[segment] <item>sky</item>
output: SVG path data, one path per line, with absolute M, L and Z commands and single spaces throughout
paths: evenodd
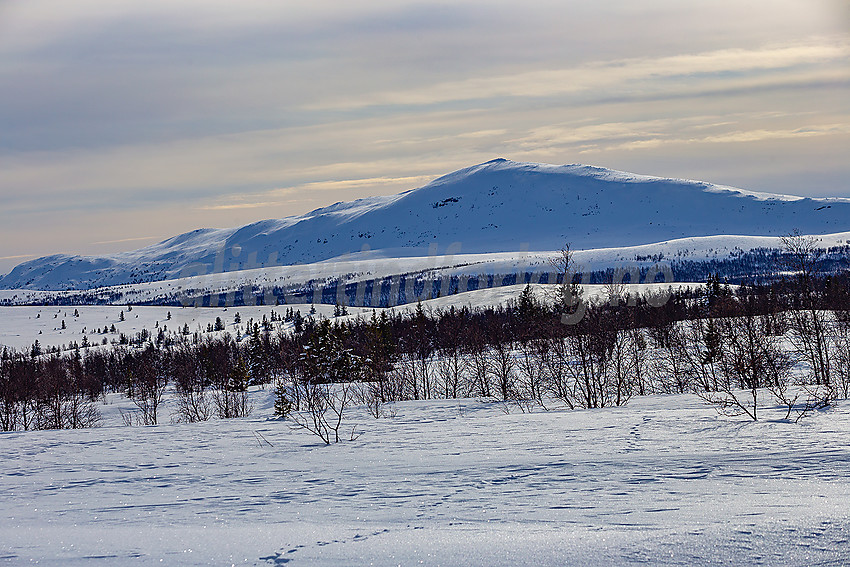
M 441 174 L 498 157 L 554 164 L 583 163 L 643 174 L 703 180 L 753 190 L 811 196 L 850 196 L 850 0 L 613 0 L 602 2 L 564 0 L 423 2 L 372 0 L 354 2 L 225 0 L 0 0 L 0 274 L 20 262 L 51 253 L 101 254 L 138 248 L 196 228 L 230 226 L 303 213 L 335 202 L 417 188 Z

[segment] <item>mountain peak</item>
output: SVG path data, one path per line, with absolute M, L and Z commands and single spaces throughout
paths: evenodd
M 95 257 L 56 255 L 23 263 L 0 281 L 0 288 L 75 289 L 170 279 L 201 271 L 205 273 L 321 261 L 367 249 L 384 251 L 383 256 L 425 256 L 434 244 L 441 250 L 459 242 L 463 252 L 482 253 L 527 250 L 557 250 L 568 242 L 574 249 L 629 246 L 687 237 L 739 234 L 774 237 L 797 229 L 809 235 L 850 231 L 850 199 L 809 199 L 750 192 L 703 182 L 644 176 L 587 165 L 555 165 L 519 162 L 498 158 L 442 176 L 421 188 L 390 196 L 372 197 L 332 205 L 301 216 L 257 222 L 239 228 L 193 231 L 136 251 Z

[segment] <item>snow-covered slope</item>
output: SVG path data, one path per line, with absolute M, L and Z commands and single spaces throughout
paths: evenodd
M 259 296 L 265 304 L 303 302 L 311 297 L 292 295 L 309 289 L 314 303 L 339 301 L 351 305 L 375 305 L 376 298 L 371 294 L 366 298 L 365 288 L 374 285 L 394 285 L 405 292 L 405 302 L 426 299 L 433 288 L 420 287 L 418 293 L 408 288 L 415 279 L 432 282 L 454 278 L 457 283 L 477 278 L 479 283 L 470 288 L 511 285 L 511 274 L 519 281 L 554 282 L 557 278 L 551 261 L 559 256 L 559 250 L 475 254 L 442 254 L 397 258 L 368 254 L 292 266 L 277 266 L 220 273 L 214 273 L 160 281 L 104 287 L 91 290 L 45 291 L 26 289 L 0 290 L 0 305 L 54 305 L 107 304 L 194 305 L 208 295 L 214 305 L 235 305 L 237 291 L 243 294 L 242 303 L 253 305 Z M 580 250 L 573 254 L 576 270 L 584 277 L 610 268 L 621 278 L 636 276 L 635 270 L 673 270 L 664 274 L 665 283 L 695 281 L 686 274 L 677 274 L 676 262 L 734 262 L 748 253 L 783 248 L 780 237 L 726 235 L 678 239 L 637 246 Z M 821 249 L 844 248 L 850 243 L 850 232 L 816 236 L 816 245 Z M 351 285 L 357 286 L 354 296 L 344 299 L 338 295 L 340 282 L 351 292 Z M 767 262 L 761 269 L 774 270 L 778 266 Z M 755 270 L 747 275 L 756 279 L 761 273 Z M 392 303 L 402 300 L 393 294 Z M 638 276 L 645 282 L 647 272 Z M 446 294 L 441 283 L 440 294 Z
M 397 195 L 336 204 L 298 217 L 262 221 L 239 228 L 193 231 L 137 251 L 98 257 L 56 255 L 25 262 L 0 281 L 0 289 L 77 289 L 171 279 L 183 276 L 301 263 L 311 263 L 361 251 L 364 246 L 390 257 L 424 256 L 434 244 L 442 250 L 457 242 L 465 253 L 507 252 L 521 250 L 556 250 L 566 242 L 579 249 L 646 244 L 674 238 L 730 234 L 777 235 L 797 229 L 810 234 L 833 233 L 850 229 L 850 200 L 804 198 L 749 192 L 702 182 L 648 177 L 581 165 L 560 166 L 520 163 L 499 159 L 448 174 L 423 187 Z

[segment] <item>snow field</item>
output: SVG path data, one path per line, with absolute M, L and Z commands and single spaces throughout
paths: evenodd
M 249 418 L 147 427 L 121 427 L 117 409 L 128 402 L 115 395 L 104 408 L 104 428 L 0 434 L 4 449 L 0 482 L 0 560 L 9 564 L 74 565 L 285 565 L 734 565 L 839 565 L 850 561 L 848 495 L 850 406 L 843 404 L 797 425 L 775 421 L 752 423 L 722 418 L 692 395 L 635 397 L 626 408 L 505 414 L 500 404 L 476 400 L 424 401 L 395 404 L 395 417 L 376 420 L 357 407 L 348 423 L 362 433 L 357 439 L 328 446 L 306 432 L 272 418 L 272 391 L 252 390 L 255 411 Z
M 104 337 L 110 342 L 118 339 L 121 333 L 131 337 L 145 329 L 156 336 L 157 324 L 171 332 L 180 332 L 187 324 L 191 333 L 200 332 L 206 334 L 207 325 L 215 324 L 216 318 L 221 318 L 227 331 L 236 337 L 238 331 L 245 332 L 245 326 L 250 318 L 260 323 L 264 315 L 269 319 L 273 311 L 282 317 L 290 306 L 307 317 L 311 305 L 293 305 L 289 306 L 251 306 L 223 308 L 197 308 L 134 306 L 130 312 L 125 306 L 0 307 L 0 347 L 5 346 L 26 351 L 37 339 L 43 347 L 67 345 L 73 342 L 80 343 L 85 335 L 92 344 L 100 344 Z M 332 317 L 334 305 L 316 305 L 316 316 Z M 117 329 L 115 333 L 102 334 L 103 327 L 113 326 Z M 350 308 L 349 313 L 362 313 L 370 310 Z M 235 317 L 238 312 L 242 324 L 235 324 Z M 120 314 L 123 310 L 126 321 L 120 321 Z M 66 321 L 66 330 L 61 329 L 62 320 Z M 72 316 L 76 308 L 80 317 Z M 172 314 L 172 319 L 168 321 L 168 313 Z

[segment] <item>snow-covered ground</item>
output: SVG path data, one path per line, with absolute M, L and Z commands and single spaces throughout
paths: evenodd
M 221 319 L 226 331 L 236 336 L 243 332 L 249 319 L 260 323 L 265 315 L 270 320 L 272 312 L 282 316 L 289 307 L 300 311 L 306 317 L 312 308 L 309 304 L 288 306 L 252 306 L 233 308 L 195 308 L 138 306 L 129 311 L 126 306 L 18 307 L 0 307 L 0 349 L 5 346 L 18 350 L 27 349 L 37 340 L 42 347 L 66 346 L 73 342 L 80 344 L 85 336 L 91 344 L 101 344 L 104 338 L 110 343 L 118 340 L 121 334 L 131 338 L 144 329 L 156 335 L 158 329 L 163 328 L 169 332 L 180 332 L 187 324 L 191 333 L 205 333 L 209 325 L 215 325 L 216 319 Z M 331 305 L 316 305 L 316 316 L 332 317 L 335 306 Z M 370 310 L 359 308 L 350 308 L 349 313 L 353 316 Z M 105 326 L 110 329 L 114 326 L 115 332 L 102 333 Z M 277 328 L 282 328 L 284 323 L 276 323 Z M 241 320 L 240 324 L 236 323 L 236 314 Z M 124 321 L 119 320 L 123 311 Z M 66 328 L 61 328 L 63 320 Z M 79 316 L 74 318 L 75 310 Z
M 766 420 L 754 424 L 721 417 L 692 395 L 634 398 L 626 408 L 505 414 L 499 404 L 472 400 L 397 403 L 394 417 L 376 420 L 357 409 L 348 423 L 360 432 L 359 438 L 326 447 L 308 433 L 271 418 L 271 391 L 254 391 L 255 410 L 249 418 L 145 427 L 122 427 L 118 410 L 130 404 L 116 395 L 103 408 L 105 426 L 96 429 L 0 433 L 0 562 L 15 565 L 502 565 L 845 565 L 850 563 L 850 404 L 842 404 L 796 424 Z

